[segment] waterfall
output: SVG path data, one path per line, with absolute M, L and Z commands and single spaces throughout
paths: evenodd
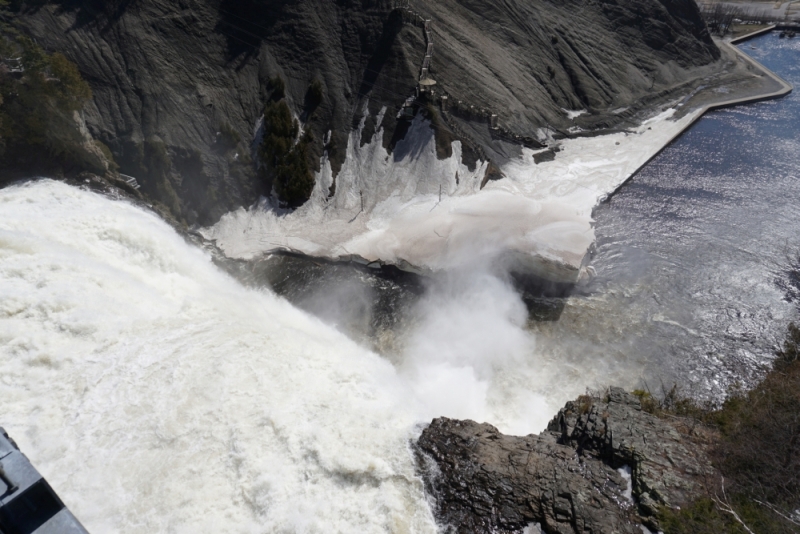
M 0 190 L 0 378 L 3 394 L 2 422 L 90 532 L 434 532 L 434 525 L 408 448 L 418 420 L 392 365 L 269 292 L 246 289 L 217 269 L 204 252 L 190 245 L 156 216 L 132 205 L 49 180 L 42 180 Z

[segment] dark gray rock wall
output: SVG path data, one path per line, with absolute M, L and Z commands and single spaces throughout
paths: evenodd
M 253 201 L 270 187 L 254 172 L 252 142 L 274 76 L 286 80 L 289 105 L 315 138 L 309 158 L 316 169 L 326 149 L 336 170 L 343 160 L 349 130 L 360 121 L 366 105 L 373 116 L 385 105 L 386 146 L 402 136 L 395 117 L 403 101 L 413 93 L 426 45 L 422 29 L 406 22 L 391 0 L 46 0 L 16 1 L 16 24 L 50 51 L 60 51 L 77 63 L 94 90 L 94 102 L 85 114 L 91 134 L 111 147 L 123 173 L 137 176 L 146 195 L 163 202 L 188 223 L 208 224 L 230 209 Z M 475 106 L 497 111 L 502 125 L 527 136 L 546 125 L 563 129 L 571 125 L 562 109 L 585 109 L 592 112 L 575 122 L 585 127 L 605 127 L 626 118 L 613 110 L 647 104 L 646 94 L 665 96 L 711 69 L 720 54 L 709 39 L 692 0 L 443 0 L 415 6 L 433 21 L 435 48 L 432 72 L 443 90 Z M 472 155 L 496 152 L 484 120 L 464 121 L 453 129 L 474 137 Z M 320 106 L 310 109 L 305 95 L 313 80 L 320 80 L 325 91 Z M 374 130 L 373 119 L 367 119 L 365 137 Z M 331 143 L 322 146 L 330 130 Z
M 332 130 L 334 141 L 331 147 L 342 158 L 360 94 L 373 91 L 381 76 L 391 78 L 397 92 L 412 94 L 414 84 L 413 63 L 405 61 L 401 50 L 389 50 L 404 26 L 385 3 L 369 2 L 213 0 L 180 1 L 162 0 L 73 2 L 68 0 L 22 5 L 16 22 L 49 51 L 61 51 L 76 63 L 94 90 L 94 103 L 85 114 L 92 134 L 111 148 L 123 173 L 137 176 L 145 193 L 170 205 L 189 223 L 209 223 L 228 210 L 253 201 L 267 191 L 247 160 L 252 154 L 256 127 L 270 92 L 270 80 L 276 76 L 285 79 L 290 106 L 316 138 L 312 158 L 319 167 L 323 138 Z M 321 80 L 324 90 L 323 100 L 309 119 L 304 96 L 313 80 Z M 236 133 L 231 140 L 220 134 L 229 126 Z
M 642 523 L 657 530 L 655 516 L 660 506 L 683 506 L 700 493 L 701 484 L 714 473 L 706 453 L 671 421 L 643 412 L 638 398 L 613 387 L 605 399 L 585 397 L 566 404 L 543 434 L 520 437 L 503 435 L 491 425 L 443 418 L 434 420 L 423 432 L 415 446 L 428 491 L 435 500 L 435 514 L 440 524 L 457 533 L 518 533 L 531 524 L 539 523 L 545 533 L 571 534 L 584 533 L 640 533 Z M 633 502 L 626 497 L 627 482 L 617 470 L 625 465 L 631 469 Z
M 481 0 L 464 0 L 460 2 L 433 2 L 424 4 L 433 17 L 436 42 L 434 74 L 440 84 L 457 98 L 485 105 L 497 113 L 501 122 L 522 134 L 528 134 L 545 124 L 560 127 L 568 125 L 563 109 L 591 111 L 595 117 L 583 124 L 609 122 L 605 112 L 634 105 L 643 95 L 669 88 L 690 78 L 693 69 L 716 61 L 721 56 L 706 31 L 693 0 L 644 1 L 640 0 L 556 0 L 488 2 Z

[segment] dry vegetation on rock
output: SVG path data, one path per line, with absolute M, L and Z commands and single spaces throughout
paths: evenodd
M 783 347 L 763 381 L 750 391 L 734 391 L 719 409 L 700 406 L 689 398 L 681 397 L 675 387 L 659 400 L 642 390 L 635 392 L 642 400 L 643 408 L 662 417 L 681 417 L 698 423 L 713 431 L 714 438 L 708 443 L 710 457 L 719 474 L 707 481 L 704 490 L 691 504 L 679 510 L 663 509 L 659 517 L 665 534 L 745 533 L 764 534 L 800 533 L 800 519 L 796 512 L 800 506 L 800 328 L 791 324 Z
M 7 24 L 1 24 L 0 34 L 0 168 L 10 170 L 25 168 L 60 172 L 74 170 L 87 170 L 102 174 L 115 164 L 109 148 L 92 138 L 82 130 L 82 120 L 78 113 L 92 97 L 90 86 L 82 77 L 75 64 L 59 53 L 48 54 L 30 38 L 20 34 Z

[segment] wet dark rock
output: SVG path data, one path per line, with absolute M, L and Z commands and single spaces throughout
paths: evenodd
M 651 516 L 654 512 L 653 504 L 676 506 L 689 501 L 698 491 L 698 483 L 711 472 L 710 463 L 703 449 L 679 431 L 676 424 L 666 419 L 661 419 L 643 411 L 639 399 L 619 388 L 611 388 L 606 402 L 585 398 L 567 404 L 548 426 L 548 431 L 559 433 L 559 442 L 574 448 L 585 456 L 595 458 L 613 466 L 630 465 L 633 471 L 633 490 L 642 512 Z
M 453 532 L 516 533 L 537 522 L 544 533 L 641 533 L 642 523 L 654 529 L 658 527 L 654 516 L 661 506 L 683 506 L 699 493 L 701 483 L 712 471 L 704 449 L 690 440 L 673 421 L 658 418 L 643 411 L 638 398 L 613 387 L 604 399 L 586 396 L 567 403 L 542 434 L 521 437 L 504 435 L 491 425 L 440 418 L 433 421 L 416 443 L 416 450 L 428 492 L 434 497 L 436 519 Z M 624 467 L 631 469 L 632 501 L 627 496 L 628 482 L 618 470 Z

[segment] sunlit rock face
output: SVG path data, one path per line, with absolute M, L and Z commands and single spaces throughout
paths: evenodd
M 644 411 L 638 398 L 618 388 L 610 388 L 603 397 L 586 395 L 568 403 L 549 424 L 546 432 L 519 437 L 505 435 L 489 424 L 438 418 L 425 429 L 416 444 L 416 451 L 425 470 L 426 487 L 433 497 L 437 518 L 441 524 L 453 525 L 453 532 L 519 532 L 538 524 L 543 531 L 570 534 L 584 532 L 636 534 L 659 529 L 657 517 L 660 507 L 686 506 L 704 489 L 704 481 L 720 475 L 713 469 L 703 438 L 694 437 L 682 422 L 657 417 Z

